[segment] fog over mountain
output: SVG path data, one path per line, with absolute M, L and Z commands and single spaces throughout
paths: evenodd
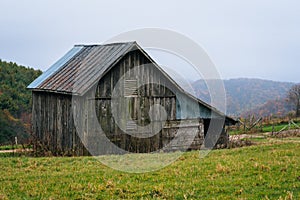
M 239 116 L 252 111 L 256 110 L 256 113 L 267 114 L 281 112 L 288 112 L 287 108 L 282 108 L 288 106 L 284 104 L 288 90 L 296 83 L 286 82 L 280 82 L 260 79 L 240 78 L 237 79 L 223 80 L 224 86 L 226 93 L 227 114 L 235 116 Z M 208 90 L 207 83 L 214 85 L 215 80 L 198 80 L 191 84 L 193 89 L 196 96 L 205 102 L 210 103 L 210 96 Z M 267 110 L 271 108 L 271 111 Z M 266 110 L 263 113 L 262 110 Z M 276 101 L 278 104 L 277 106 Z

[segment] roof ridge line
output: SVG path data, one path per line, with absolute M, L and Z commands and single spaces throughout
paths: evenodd
M 135 41 L 129 41 L 127 42 L 115 42 L 111 43 L 97 44 L 75 44 L 74 47 L 89 47 L 102 46 L 106 46 L 117 45 L 128 44 L 132 43 L 132 44 L 136 43 L 137 45 L 137 42 Z

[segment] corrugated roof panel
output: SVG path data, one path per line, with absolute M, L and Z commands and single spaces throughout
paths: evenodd
M 81 62 L 82 58 L 86 56 L 89 52 L 91 48 L 83 46 L 82 50 L 68 61 L 65 65 L 62 66 L 57 73 L 55 73 L 43 82 L 38 88 L 38 89 L 43 90 L 49 90 L 59 92 L 66 92 L 68 91 L 63 91 L 63 89 L 58 89 L 61 87 L 65 87 L 65 86 L 68 82 L 72 82 L 74 78 L 74 71 L 76 71 Z
M 76 81 L 76 88 L 78 88 L 77 92 L 81 94 L 83 93 L 90 88 L 90 86 L 94 85 L 109 67 L 121 58 L 129 51 L 132 46 L 132 42 L 131 44 L 125 44 L 118 46 L 112 46 L 114 47 L 108 49 L 107 53 L 103 54 L 96 54 L 96 58 L 95 56 L 91 63 L 92 64 L 88 64 L 89 68 L 84 68 L 84 70 L 80 71 L 79 72 L 79 77 Z M 100 48 L 96 50 L 99 51 L 104 51 L 104 49 Z M 85 72 L 87 73 L 82 73 Z
M 110 67 L 117 61 L 123 57 L 136 43 L 134 42 L 130 42 L 126 43 L 118 43 L 102 45 L 90 45 L 82 46 L 83 48 L 77 55 L 70 59 L 66 64 L 59 68 L 59 71 L 44 79 L 40 85 L 34 89 L 51 91 L 58 92 L 71 93 L 79 95 L 82 95 L 90 89 L 99 79 L 106 71 Z
M 64 65 L 73 57 L 84 47 L 82 46 L 75 46 L 69 51 L 61 58 L 49 68 L 40 76 L 31 83 L 27 88 L 32 89 L 37 88 L 47 79 L 55 73 L 60 70 L 60 68 Z

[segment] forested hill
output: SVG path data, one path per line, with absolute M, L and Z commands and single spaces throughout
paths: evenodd
M 24 136 L 26 127 L 28 127 L 30 122 L 31 104 L 31 93 L 26 87 L 37 77 L 42 73 L 40 70 L 36 70 L 22 66 L 20 66 L 15 63 L 7 62 L 0 60 L 0 144 L 5 143 L 13 138 L 17 135 Z
M 279 82 L 266 80 L 256 79 L 238 78 L 240 79 L 236 79 L 224 80 L 224 86 L 226 91 L 227 99 L 227 114 L 238 116 L 246 112 L 257 108 L 262 106 L 268 102 L 274 100 L 278 100 L 278 102 L 282 102 L 282 98 L 285 98 L 289 89 L 294 85 L 294 83 L 284 82 Z M 209 103 L 210 99 L 206 84 L 204 80 L 198 80 L 192 84 L 193 89 L 194 89 L 197 96 L 201 99 Z M 210 84 L 214 84 L 214 80 L 209 80 Z

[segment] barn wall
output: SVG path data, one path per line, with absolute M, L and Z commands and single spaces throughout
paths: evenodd
M 186 119 L 207 118 L 211 118 L 211 111 L 206 107 L 205 107 L 202 105 L 197 101 L 184 94 L 178 92 L 176 96 L 177 96 L 176 103 L 176 119 Z
M 33 99 L 32 122 L 33 122 L 32 126 L 34 135 L 35 145 L 34 144 L 36 152 L 43 151 L 40 153 L 49 153 L 55 155 L 83 155 L 87 154 L 87 153 L 78 136 L 76 133 L 76 130 L 74 126 L 73 115 L 71 108 L 71 96 L 67 95 L 52 93 L 41 92 L 33 91 Z
M 183 94 L 156 67 L 139 51 L 132 51 L 126 55 L 111 69 L 100 79 L 99 83 L 92 88 L 82 97 L 77 96 L 72 99 L 71 95 L 48 92 L 33 91 L 33 131 L 35 138 L 35 147 L 36 151 L 51 152 L 55 155 L 87 155 L 89 154 L 83 143 L 87 145 L 89 151 L 100 154 L 113 153 L 115 152 L 106 144 L 112 142 L 117 146 L 127 151 L 134 152 L 151 152 L 159 150 L 166 146 L 165 151 L 172 151 L 187 148 L 186 144 L 192 144 L 189 149 L 199 149 L 203 143 L 204 139 L 204 123 L 203 119 L 210 117 L 210 111 L 198 102 Z M 159 133 L 149 138 L 140 138 L 129 135 L 119 128 L 112 115 L 111 100 L 113 90 L 120 79 L 127 72 L 119 90 L 119 103 L 115 105 L 116 109 L 123 119 L 128 118 L 124 115 L 129 112 L 130 118 L 136 123 L 129 123 L 125 119 L 121 122 L 127 131 L 139 132 L 141 127 L 149 125 L 149 134 L 158 126 L 161 130 Z M 167 115 L 166 122 L 162 124 L 160 120 L 162 113 L 155 112 L 151 123 L 149 114 L 150 105 L 159 104 L 165 108 Z M 133 83 L 138 85 L 141 79 L 148 83 L 134 91 L 128 91 L 126 84 Z M 179 131 L 186 136 L 172 142 Z M 133 70 L 134 66 L 142 65 L 143 64 L 150 64 L 136 71 Z M 100 134 L 98 124 L 99 124 L 105 135 Z M 182 105 L 179 105 L 177 97 L 181 98 Z M 151 84 L 154 82 L 159 84 Z
M 181 93 L 175 86 L 139 51 L 133 51 L 128 54 L 101 79 L 96 88 L 93 88 L 87 95 L 86 99 L 89 99 L 86 104 L 89 115 L 88 124 L 85 131 L 91 137 L 89 141 L 97 143 L 101 143 L 102 141 L 95 142 L 101 134 L 98 127 L 94 125 L 99 123 L 106 137 L 116 145 L 124 150 L 132 152 L 150 152 L 162 149 L 165 146 L 171 142 L 174 138 L 178 129 L 184 132 L 186 136 L 184 141 L 178 141 L 174 144 L 170 144 L 167 149 L 171 150 L 186 148 L 182 144 L 192 143 L 192 149 L 199 149 L 203 142 L 204 136 L 203 121 L 199 119 L 199 114 L 195 113 L 197 110 L 192 106 L 200 107 L 197 102 L 182 94 L 182 100 L 183 105 L 187 105 L 187 111 L 193 113 L 177 119 L 176 96 Z M 135 122 L 128 124 L 127 120 L 122 120 L 121 124 L 123 131 L 115 121 L 115 116 L 113 116 L 111 104 L 113 92 L 117 83 L 121 86 L 118 91 L 119 95 L 113 97 L 117 100 L 118 104 L 114 105 L 119 115 L 124 115 L 119 118 L 126 119 L 130 118 Z M 149 114 L 150 107 L 154 104 L 159 104 L 164 107 L 167 115 L 167 121 L 162 125 L 160 120 L 162 113 L 156 112 L 151 122 Z M 154 136 L 147 138 L 139 138 L 133 136 L 127 133 L 132 131 L 141 133 L 140 127 L 150 126 L 149 133 L 154 132 L 158 126 L 161 131 Z M 126 92 L 126 86 L 128 79 L 131 83 L 136 80 L 138 86 L 143 84 L 138 82 L 142 80 L 144 85 L 131 92 L 128 96 Z M 96 152 L 109 153 L 109 148 L 105 149 L 95 149 L 96 147 L 89 145 Z M 142 67 L 137 70 L 133 70 L 134 66 L 138 66 L 146 63 L 145 67 Z M 205 116 L 209 115 L 208 111 L 204 110 Z M 190 133 L 194 133 L 195 136 L 190 137 Z M 127 112 L 131 117 L 125 116 Z M 189 140 L 193 139 L 196 135 L 194 142 Z M 97 121 L 95 121 L 94 115 L 96 115 Z M 95 135 L 94 139 L 91 135 Z

